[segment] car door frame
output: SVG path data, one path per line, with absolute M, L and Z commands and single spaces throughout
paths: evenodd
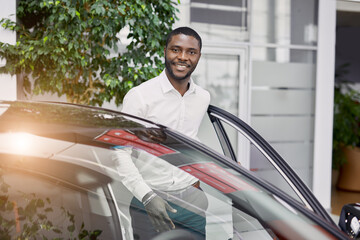
M 221 121 L 225 122 L 231 126 L 244 136 L 261 151 L 266 158 L 274 167 L 290 186 L 303 202 L 305 206 L 328 221 L 334 224 L 334 221 L 316 198 L 308 187 L 304 183 L 294 171 L 270 144 L 259 134 L 247 124 L 239 118 L 228 112 L 215 106 L 210 105 L 207 112 L 217 135 L 225 156 L 237 162 L 236 155 L 232 147 L 225 129 Z

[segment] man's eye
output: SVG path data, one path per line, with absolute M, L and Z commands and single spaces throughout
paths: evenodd
M 178 52 L 180 51 L 177 49 L 173 49 L 172 51 L 177 53 Z
M 197 53 L 195 51 L 191 51 L 190 50 L 189 54 L 193 55 Z

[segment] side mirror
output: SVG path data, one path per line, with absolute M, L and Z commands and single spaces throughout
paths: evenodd
M 340 214 L 339 225 L 340 229 L 347 234 L 352 238 L 360 238 L 360 203 L 354 203 L 352 204 L 348 204 L 344 205 L 342 209 Z

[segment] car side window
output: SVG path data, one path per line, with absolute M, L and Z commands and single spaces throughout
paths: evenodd
M 264 154 L 258 146 L 257 146 L 241 133 L 233 127 L 227 123 L 219 119 L 230 141 L 231 146 L 233 150 L 238 163 L 244 166 L 248 166 L 250 171 L 252 171 L 255 175 L 259 177 L 280 189 L 301 203 L 303 202 L 295 191 L 297 190 L 291 186 L 290 183 L 285 180 L 285 176 L 280 173 L 282 172 L 277 170 L 275 166 L 271 164 L 271 160 L 266 156 Z
M 128 219 L 127 229 L 124 230 L 125 235 L 132 239 L 205 239 L 209 240 L 226 239 L 238 240 L 243 239 L 288 239 L 292 238 L 307 239 L 313 237 L 317 239 L 329 239 L 322 228 L 285 202 L 276 196 L 225 164 L 217 162 L 210 156 L 203 152 L 197 151 L 181 144 L 173 144 L 165 146 L 172 149 L 172 153 L 155 156 L 141 149 L 133 149 L 136 153 L 131 156 L 148 184 L 152 184 L 151 177 L 158 177 L 159 166 L 162 170 L 166 168 L 175 174 L 180 171 L 185 179 L 187 176 L 196 178 L 198 184 L 194 184 L 182 189 L 175 190 L 173 184 L 165 185 L 153 190 L 171 207 L 178 209 L 176 213 L 166 211 L 175 225 L 174 231 L 157 232 L 153 234 L 155 226 L 151 220 L 153 212 L 149 211 L 119 182 L 113 181 L 111 185 L 120 210 L 124 219 Z M 151 172 L 153 176 L 144 173 Z
M 25 171 L 0 166 L 0 207 L 2 231 L 0 233 L 0 239 L 88 239 L 122 239 L 120 232 L 116 230 L 118 223 L 113 221 L 113 212 L 109 204 L 109 200 L 106 196 L 102 186 L 93 187 L 90 191 L 75 185 L 63 182 L 59 179 L 55 179 L 49 178 Z
M 220 153 L 223 153 L 222 147 L 219 141 L 216 133 L 209 118 L 210 117 L 204 116 L 199 129 L 198 135 L 200 142 L 201 142 L 214 150 Z

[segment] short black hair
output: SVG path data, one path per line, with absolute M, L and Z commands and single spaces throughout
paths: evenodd
M 180 27 L 175 29 L 167 36 L 166 44 L 166 48 L 167 47 L 173 36 L 180 34 L 185 34 L 183 35 L 191 36 L 198 40 L 199 46 L 201 51 L 202 45 L 202 41 L 200 36 L 196 31 L 191 28 L 187 27 Z

